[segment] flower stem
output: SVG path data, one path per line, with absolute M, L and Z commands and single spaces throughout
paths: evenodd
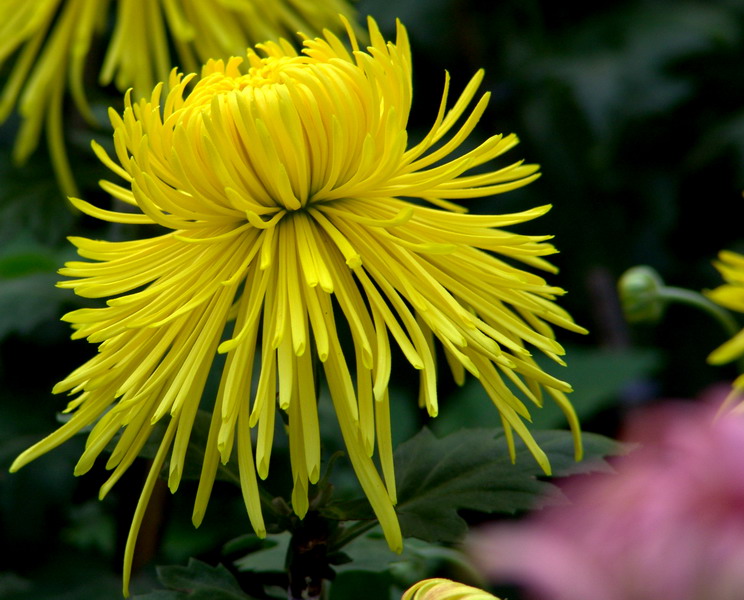
M 659 297 L 665 301 L 686 304 L 699 309 L 713 317 L 722 327 L 729 338 L 733 337 L 739 333 L 740 329 L 735 319 L 729 311 L 707 298 L 703 294 L 686 289 L 666 286 L 662 286 L 659 290 Z M 744 373 L 744 355 L 736 361 L 739 374 Z
M 716 304 L 701 294 L 691 290 L 676 287 L 664 286 L 659 289 L 659 297 L 664 300 L 671 302 L 677 302 L 698 308 L 710 315 L 721 325 L 729 337 L 738 333 L 739 328 L 733 316 L 725 309 Z
M 358 537 L 371 529 L 379 523 L 375 520 L 368 521 L 360 521 L 345 529 L 344 533 L 334 540 L 333 547 L 333 551 L 339 550 Z

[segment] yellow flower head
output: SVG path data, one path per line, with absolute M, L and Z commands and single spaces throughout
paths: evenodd
M 178 488 L 191 429 L 215 355 L 225 355 L 194 511 L 194 523 L 201 522 L 218 465 L 236 452 L 248 514 L 257 533 L 264 533 L 256 477 L 268 476 L 277 406 L 287 414 L 295 512 L 302 517 L 308 509 L 308 485 L 318 481 L 321 465 L 315 364 L 322 370 L 352 465 L 393 549 L 403 544 L 394 510 L 395 494 L 388 392 L 394 344 L 421 376 L 421 402 L 432 416 L 437 414 L 435 346 L 441 347 L 458 383 L 469 372 L 480 380 L 501 415 L 510 446 L 515 430 L 547 471 L 549 464 L 524 424 L 529 409 L 515 393 L 540 406 L 544 389 L 564 409 L 576 433 L 579 425 L 564 394 L 571 387 L 540 370 L 529 353 L 534 348 L 557 360 L 562 352 L 550 325 L 581 331 L 553 301 L 562 291 L 521 267 L 554 270 L 541 256 L 555 252 L 542 236 L 519 235 L 501 228 L 543 215 L 549 206 L 506 215 L 470 215 L 452 201 L 493 195 L 523 186 L 536 178 L 537 166 L 517 163 L 475 174 L 466 174 L 515 146 L 517 137 L 496 135 L 453 158 L 486 109 L 488 93 L 472 104 L 483 73 L 477 73 L 448 112 L 448 80 L 435 122 L 420 143 L 409 144 L 406 127 L 411 105 L 411 56 L 405 28 L 398 24 L 396 43 L 385 42 L 373 20 L 369 21 L 370 48 L 361 50 L 349 26 L 350 52 L 334 34 L 306 40 L 300 54 L 287 42 L 261 44 L 244 58 L 208 62 L 199 78 L 173 73 L 166 98 L 158 84 L 149 100 L 128 100 L 121 116 L 111 109 L 116 161 L 94 144 L 97 155 L 126 185 L 104 182 L 103 188 L 129 208 L 112 212 L 73 198 L 74 204 L 88 215 L 113 222 L 156 225 L 167 231 L 155 237 L 118 243 L 72 238 L 85 262 L 69 262 L 61 273 L 74 279 L 60 284 L 87 298 L 109 298 L 105 308 L 75 310 L 64 317 L 76 330 L 73 336 L 99 344 L 99 352 L 53 390 L 78 395 L 69 405 L 70 421 L 17 459 L 14 470 L 95 423 L 75 473 L 84 473 L 121 430 L 106 467 L 114 469 L 103 495 L 131 464 L 159 420 L 170 421 L 136 513 L 130 541 L 135 537 L 149 493 L 168 453 L 170 490 Z M 350 353 L 341 346 L 339 328 L 349 335 Z M 382 470 L 380 477 L 372 459 L 376 446 Z
M 245 52 L 246 46 L 302 31 L 318 31 L 338 23 L 338 13 L 350 15 L 352 11 L 345 0 L 273 0 L 269 3 L 252 0 L 114 0 L 115 14 L 110 0 L 1 0 L 0 5 L 0 66 L 18 50 L 13 68 L 0 98 L 0 123 L 4 122 L 17 104 L 23 123 L 15 146 L 15 158 L 22 163 L 36 148 L 42 127 L 46 126 L 51 155 L 61 187 L 68 194 L 74 194 L 75 184 L 63 145 L 62 108 L 66 81 L 78 111 L 90 122 L 94 122 L 85 94 L 84 75 L 92 40 L 106 29 L 109 17 L 115 15 L 112 36 L 101 67 L 100 82 L 104 86 L 113 82 L 121 92 L 133 86 L 137 96 L 149 94 L 156 82 L 165 80 L 174 63 L 191 72 L 210 58 L 221 58 Z M 178 60 L 173 62 L 169 53 L 171 42 L 177 51 Z
M 718 304 L 733 311 L 744 312 L 744 256 L 730 251 L 722 251 L 719 255 L 719 260 L 714 264 L 721 274 L 726 283 L 711 291 L 707 292 L 707 296 Z M 744 329 L 711 353 L 708 359 L 711 364 L 724 364 L 744 356 Z M 738 383 L 744 385 L 744 379 Z
M 401 600 L 500 600 L 491 594 L 480 589 L 442 578 L 435 578 L 423 580 L 415 584 L 404 593 Z

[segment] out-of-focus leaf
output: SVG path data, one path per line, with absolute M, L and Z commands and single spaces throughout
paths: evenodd
M 231 540 L 224 545 L 221 552 L 226 555 L 241 552 L 253 552 L 261 550 L 268 541 L 264 538 L 260 538 L 254 534 L 246 534 Z
M 352 598 L 356 600 L 386 600 L 391 597 L 390 590 L 393 583 L 391 575 L 387 572 L 356 571 L 343 573 L 333 580 L 330 587 L 329 600 L 348 600 Z
M 183 592 L 168 590 L 156 590 L 145 594 L 140 594 L 133 596 L 134 600 L 183 600 L 190 597 L 187 593 Z
M 9 254 L 4 251 L 0 257 L 0 280 L 5 279 L 11 279 L 39 272 L 52 272 L 56 270 L 60 264 L 56 259 L 52 252 L 44 248 L 38 249 L 34 248 Z
M 608 350 L 600 349 L 570 348 L 568 352 L 567 367 L 560 370 L 559 375 L 571 384 L 574 390 L 569 396 L 580 420 L 584 422 L 603 410 L 615 405 L 627 387 L 651 375 L 660 363 L 658 351 L 648 349 Z M 548 399 L 543 408 L 533 412 L 533 428 L 544 429 L 562 426 L 565 422 L 565 418 L 558 407 Z M 543 367 L 547 367 L 548 360 L 544 360 Z
M 79 213 L 73 209 L 59 190 L 52 173 L 32 164 L 21 167 L 14 165 L 7 148 L 0 148 L 0 180 L 3 184 L 0 188 L 0 240 L 11 240 L 21 232 L 29 233 L 35 238 L 56 243 L 62 242 L 73 224 L 79 217 Z
M 542 357 L 537 357 L 539 365 L 545 370 L 572 385 L 574 391 L 568 396 L 576 411 L 580 421 L 584 422 L 600 412 L 616 404 L 626 387 L 650 375 L 659 365 L 659 353 L 652 350 L 636 349 L 620 350 L 589 349 L 569 346 L 566 357 L 567 367 L 561 367 Z M 495 427 L 500 425 L 500 419 L 485 391 L 477 380 L 469 379 L 463 387 L 441 403 L 440 415 L 430 423 L 430 427 L 438 435 L 445 435 L 458 429 L 476 424 Z M 538 429 L 547 429 L 566 426 L 566 420 L 559 407 L 546 396 L 543 408 L 527 405 L 533 420 L 531 427 Z
M 110 560 L 99 555 L 78 552 L 68 548 L 66 552 L 60 552 L 53 561 L 41 561 L 37 564 L 31 563 L 25 568 L 23 579 L 12 573 L 0 573 L 0 599 L 5 600 L 71 600 L 112 599 L 121 597 L 121 577 L 109 568 Z
M 716 126 L 705 132 L 703 136 L 698 140 L 695 148 L 689 158 L 690 162 L 696 166 L 702 165 L 722 159 L 728 151 L 733 150 L 741 163 L 740 169 L 744 172 L 744 110 L 740 110 L 719 122 Z
M 79 506 L 72 507 L 69 517 L 70 523 L 62 532 L 61 537 L 68 543 L 82 550 L 99 551 L 106 555 L 113 555 L 116 543 L 116 526 L 113 516 L 105 511 L 100 501 L 92 500 Z
M 2 572 L 0 575 L 0 598 L 5 598 L 9 595 L 27 591 L 32 587 L 32 583 L 30 581 L 10 572 Z
M 600 22 L 592 21 L 568 40 L 569 50 L 562 56 L 551 55 L 543 66 L 546 76 L 559 80 L 573 90 L 575 99 L 598 134 L 608 136 L 617 124 L 617 117 L 636 118 L 671 109 L 694 91 L 694 84 L 690 79 L 671 72 L 670 67 L 676 61 L 736 40 L 738 32 L 727 11 L 697 3 L 677 3 L 673 9 L 653 3 L 637 4 Z
M 359 13 L 363 15 L 372 15 L 385 31 L 393 32 L 396 18 L 405 24 L 418 47 L 432 53 L 441 53 L 442 38 L 451 38 L 453 33 L 448 18 L 448 13 L 453 0 L 433 0 L 423 3 L 418 0 L 398 0 L 394 2 L 381 2 L 377 0 L 361 0 L 358 5 Z
M 437 438 L 426 428 L 396 450 L 396 475 L 399 502 L 396 507 L 404 537 L 415 537 L 428 541 L 456 542 L 467 532 L 467 525 L 457 512 L 463 508 L 488 513 L 510 513 L 533 508 L 543 501 L 554 486 L 540 479 L 542 471 L 521 441 L 516 441 L 517 453 L 515 465 L 510 462 L 503 433 L 488 429 L 463 430 L 442 438 Z M 554 475 L 564 475 L 608 469 L 601 457 L 619 453 L 622 447 L 616 441 L 594 434 L 583 434 L 587 459 L 579 464 L 573 461 L 573 445 L 570 433 L 566 431 L 533 431 L 534 438 L 551 460 Z
M 46 321 L 56 320 L 60 317 L 62 303 L 67 300 L 67 294 L 62 290 L 55 288 L 55 284 L 59 277 L 52 273 L 34 273 L 29 275 L 12 279 L 0 279 L 0 338 L 4 337 L 11 333 L 25 334 Z
M 19 233 L 9 242 L 0 244 L 0 339 L 12 333 L 26 334 L 47 321 L 57 322 L 64 312 L 63 303 L 78 302 L 73 295 L 54 286 L 60 278 L 56 271 L 66 260 L 73 258 L 75 253 L 71 247 L 57 248 L 44 245 L 36 241 L 26 233 Z

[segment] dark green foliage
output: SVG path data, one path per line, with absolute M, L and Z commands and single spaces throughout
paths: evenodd
M 744 182 L 744 5 L 730 0 L 663 1 L 617 0 L 589 5 L 541 0 L 361 0 L 358 12 L 374 14 L 388 35 L 399 16 L 410 32 L 414 55 L 414 109 L 410 118 L 412 140 L 424 134 L 435 116 L 446 68 L 452 74 L 452 100 L 479 67 L 487 69 L 483 90 L 492 92 L 492 103 L 473 136 L 478 140 L 497 132 L 517 132 L 522 143 L 502 159 L 504 164 L 521 159 L 541 164 L 542 178 L 521 191 L 467 204 L 475 212 L 506 212 L 551 203 L 551 213 L 520 228 L 520 233 L 553 234 L 561 253 L 551 258 L 562 270 L 548 280 L 570 291 L 560 302 L 592 333 L 585 338 L 560 334 L 559 341 L 569 344 L 566 369 L 547 367 L 576 388 L 572 399 L 588 430 L 614 436 L 617 418 L 627 406 L 670 396 L 694 397 L 705 385 L 734 377 L 733 369 L 707 367 L 704 357 L 724 339 L 703 315 L 673 307 L 658 328 L 631 328 L 622 321 L 613 293 L 615 278 L 637 262 L 653 265 L 669 284 L 697 289 L 714 287 L 721 280 L 709 262 L 722 247 L 743 251 L 739 213 Z M 17 117 L 0 126 L 0 567 L 0 600 L 79 600 L 120 597 L 121 551 L 146 467 L 136 465 L 104 503 L 97 504 L 97 488 L 106 476 L 99 467 L 79 480 L 71 475 L 83 442 L 79 438 L 11 476 L 6 469 L 19 452 L 53 430 L 66 399 L 50 396 L 52 385 L 96 352 L 86 341 L 69 342 L 70 329 L 58 317 L 81 305 L 100 305 L 54 287 L 57 269 L 76 255 L 65 236 L 82 235 L 98 239 L 128 239 L 134 230 L 86 219 L 72 210 L 57 188 L 43 144 L 24 167 L 14 165 L 10 155 Z M 397 441 L 427 422 L 430 429 L 401 445 L 397 455 L 401 520 L 408 534 L 447 540 L 459 539 L 471 510 L 500 513 L 527 509 L 550 485 L 521 445 L 516 465 L 511 465 L 496 429 L 497 415 L 477 383 L 470 379 L 462 389 L 451 389 L 442 377 L 442 413 L 433 423 L 414 408 L 416 376 L 397 378 L 391 390 Z M 221 471 L 204 525 L 196 532 L 189 523 L 194 490 L 187 480 L 166 506 L 158 563 L 180 562 L 188 553 L 218 563 L 218 548 L 226 539 L 250 531 L 230 466 Z M 376 599 L 397 594 L 408 579 L 395 571 L 422 564 L 407 577 L 435 572 L 440 563 L 421 562 L 418 541 L 409 540 L 403 557 L 387 559 L 383 540 L 373 535 L 360 537 L 338 551 L 337 584 L 330 599 L 362 598 L 351 590 L 367 589 Z M 101 129 L 93 131 L 71 109 L 67 114 L 68 145 L 83 198 L 108 208 L 110 201 L 96 186 L 97 179 L 109 176 L 89 149 L 90 138 L 112 147 L 104 107 L 121 105 L 120 97 L 91 92 Z M 163 570 L 171 588 L 141 596 L 149 600 L 205 597 L 246 598 L 227 569 L 193 563 Z M 288 532 L 252 548 L 244 547 L 240 568 L 252 573 L 282 570 Z M 573 463 L 567 433 L 535 433 L 559 475 L 585 469 L 597 463 Z M 287 449 L 279 426 L 270 479 L 272 495 L 287 496 Z M 185 476 L 198 476 L 201 449 L 208 425 L 207 414 L 199 416 Z M 325 508 L 337 518 L 370 516 L 367 503 L 343 504 L 340 499 Z M 548 404 L 533 412 L 536 429 L 563 427 L 562 415 Z M 586 434 L 587 455 L 601 456 L 615 451 L 608 439 Z M 156 586 L 152 567 L 135 575 L 134 592 Z M 355 489 L 346 458 L 340 459 L 334 478 L 353 483 L 336 494 Z M 287 524 L 267 511 L 278 532 Z M 459 430 L 476 424 L 485 427 L 474 434 Z M 484 489 L 477 489 L 480 475 L 489 477 Z M 460 476 L 450 483 L 444 475 L 455 471 Z M 342 566 L 341 552 L 354 560 Z
M 190 559 L 187 566 L 168 566 L 158 567 L 157 572 L 159 581 L 167 590 L 155 591 L 134 597 L 139 600 L 248 600 L 252 597 L 245 594 L 238 583 L 229 571 L 222 564 L 215 567 L 194 559 Z
M 659 352 L 648 349 L 603 349 L 568 346 L 567 351 L 568 365 L 562 368 L 544 357 L 537 357 L 541 367 L 555 376 L 572 384 L 574 390 L 569 396 L 579 418 L 585 426 L 604 411 L 616 408 L 620 399 L 642 392 L 644 384 L 651 380 L 652 374 L 659 369 Z M 442 402 L 440 416 L 428 424 L 439 437 L 476 423 L 484 426 L 495 427 L 500 426 L 500 420 L 491 400 L 477 380 L 469 379 L 462 388 L 456 389 Z M 566 427 L 566 417 L 550 398 L 546 396 L 543 408 L 528 405 L 532 419 L 532 426 L 539 429 Z
M 461 540 L 467 530 L 467 524 L 457 511 L 468 509 L 486 513 L 512 514 L 535 507 L 555 487 L 540 479 L 542 471 L 522 443 L 518 443 L 515 465 L 510 462 L 503 434 L 486 429 L 465 429 L 438 439 L 426 428 L 396 450 L 396 475 L 399 501 L 397 510 L 404 536 L 430 541 L 455 542 Z M 620 449 L 616 441 L 592 434 L 584 434 L 586 460 L 578 464 L 573 461 L 573 443 L 568 431 L 537 431 L 533 436 L 550 459 L 554 474 L 560 476 L 606 468 L 606 464 L 598 461 L 599 457 L 616 454 Z

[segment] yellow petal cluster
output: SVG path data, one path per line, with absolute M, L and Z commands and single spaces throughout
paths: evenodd
M 483 590 L 446 579 L 440 578 L 433 578 L 420 581 L 408 589 L 403 595 L 401 600 L 499 600 L 497 597 Z
M 708 297 L 718 304 L 733 311 L 744 313 L 744 256 L 731 251 L 722 251 L 714 265 L 721 274 L 726 283 L 706 293 Z M 728 341 L 712 352 L 708 358 L 709 362 L 713 364 L 725 364 L 744 356 L 744 329 Z M 739 386 L 744 385 L 744 380 L 739 382 Z
M 136 96 L 148 95 L 157 82 L 165 80 L 174 64 L 192 72 L 210 58 L 221 58 L 243 53 L 247 45 L 293 35 L 298 31 L 316 32 L 338 23 L 337 15 L 353 13 L 345 0 L 182 0 L 1 0 L 0 5 L 0 66 L 15 54 L 13 66 L 0 98 L 0 123 L 4 122 L 16 106 L 23 120 L 14 151 L 15 159 L 23 163 L 37 147 L 42 128 L 46 128 L 50 152 L 61 188 L 69 195 L 75 195 L 75 184 L 63 142 L 63 100 L 66 86 L 79 112 L 90 122 L 95 122 L 86 97 L 84 75 L 90 61 L 91 46 L 99 35 L 107 30 L 109 19 L 113 17 L 113 31 L 100 68 L 99 83 L 105 86 L 113 82 L 121 92 L 133 86 Z M 171 45 L 177 50 L 177 61 L 172 60 L 169 49 Z
M 193 518 L 196 525 L 202 520 L 219 463 L 237 457 L 247 511 L 257 533 L 265 532 L 256 479 L 268 476 L 277 410 L 286 412 L 294 492 L 291 505 L 300 517 L 308 511 L 308 488 L 320 478 L 321 456 L 317 402 L 321 375 L 327 386 L 350 461 L 393 549 L 399 550 L 403 542 L 393 507 L 396 501 L 388 387 L 397 351 L 420 374 L 420 403 L 434 417 L 438 412 L 436 352 L 441 350 L 458 382 L 469 372 L 481 382 L 501 416 L 513 456 L 513 433 L 520 436 L 547 472 L 550 464 L 523 422 L 531 417 L 526 402 L 541 406 L 544 391 L 565 411 L 580 447 L 576 417 L 564 394 L 571 387 L 538 368 L 531 354 L 536 349 L 559 362 L 564 349 L 555 341 L 552 325 L 583 332 L 553 300 L 563 292 L 522 267 L 555 271 L 543 256 L 555 252 L 544 236 L 521 235 L 503 229 L 544 215 L 547 205 L 515 214 L 473 215 L 452 201 L 489 196 L 521 187 L 537 178 L 537 166 L 518 163 L 480 169 L 517 144 L 515 135 L 495 135 L 467 150 L 460 150 L 486 108 L 490 95 L 476 96 L 483 74 L 479 71 L 448 110 L 449 78 L 432 128 L 418 143 L 410 143 L 406 129 L 412 102 L 411 59 L 406 29 L 398 24 L 395 44 L 384 39 L 373 20 L 368 21 L 370 46 L 363 50 L 347 23 L 350 48 L 328 30 L 323 38 L 305 39 L 301 53 L 286 41 L 260 44 L 245 57 L 207 62 L 200 77 L 172 72 L 166 96 L 158 84 L 149 99 L 127 99 L 123 115 L 111 110 L 115 156 L 94 145 L 97 155 L 122 182 L 102 182 L 122 210 L 104 209 L 73 198 L 74 204 L 91 216 L 112 222 L 156 226 L 154 237 L 116 242 L 71 238 L 84 261 L 69 262 L 61 273 L 71 278 L 59 285 L 87 298 L 107 298 L 106 307 L 79 309 L 65 316 L 78 337 L 98 345 L 98 353 L 56 386 L 55 393 L 72 393 L 69 422 L 16 459 L 14 470 L 92 425 L 76 474 L 87 472 L 103 449 L 116 443 L 106 465 L 113 473 L 101 490 L 104 495 L 131 464 L 159 421 L 168 424 L 135 516 L 127 552 L 127 562 L 153 485 L 167 459 L 170 490 L 179 487 L 190 436 L 208 376 L 218 355 L 225 356 L 214 404 Z

